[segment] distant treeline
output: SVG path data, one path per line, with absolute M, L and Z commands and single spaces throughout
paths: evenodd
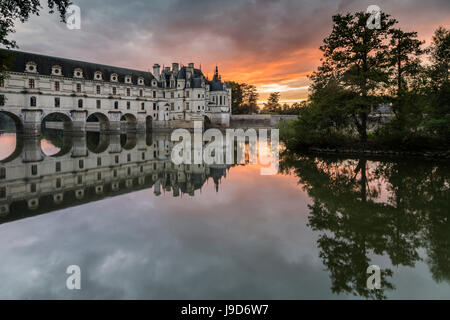
M 440 26 L 435 32 L 430 46 L 424 48 L 424 42 L 419 40 L 416 32 L 406 32 L 396 27 L 397 21 L 382 12 L 380 29 L 367 27 L 367 22 L 370 15 L 363 12 L 333 15 L 333 27 L 330 35 L 325 39 L 320 49 L 323 53 L 322 64 L 310 77 L 311 87 L 308 102 L 300 110 L 298 120 L 283 125 L 279 135 L 289 150 L 307 149 L 311 147 L 346 147 L 370 149 L 404 149 L 408 150 L 449 149 L 450 143 L 450 84 L 449 77 L 450 55 L 450 31 Z M 372 112 L 382 106 L 390 112 L 389 121 L 374 123 L 380 119 L 371 117 Z

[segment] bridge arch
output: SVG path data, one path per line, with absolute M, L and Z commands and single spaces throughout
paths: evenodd
M 153 117 L 150 115 L 148 115 L 145 120 L 146 120 L 146 131 L 151 131 L 153 123 Z
M 100 127 L 99 126 L 100 131 L 105 131 L 109 130 L 110 126 L 110 122 L 108 116 L 100 112 L 94 112 L 90 114 L 89 114 L 86 120 L 86 122 L 91 123 L 99 123 Z
M 123 149 L 127 150 L 131 150 L 135 148 L 137 144 L 137 135 L 133 133 L 128 133 L 126 134 L 121 134 L 120 139 L 121 145 Z
M 7 116 L 11 121 L 12 119 L 12 123 L 14 123 L 16 133 L 22 133 L 23 131 L 23 123 L 20 117 L 14 113 L 3 110 L 0 110 L 0 114 Z
M 137 129 L 137 117 L 130 113 L 124 113 L 121 118 L 121 122 L 125 122 L 125 125 L 126 131 L 136 131 Z
M 101 132 L 87 132 L 86 138 L 87 146 L 88 150 L 93 153 L 96 154 L 100 154 L 106 151 L 108 148 L 110 144 L 110 136 Z
M 71 116 L 69 114 L 62 112 L 54 111 L 56 112 L 52 112 L 44 113 L 41 117 L 41 128 L 42 130 L 47 129 L 62 129 L 65 131 L 71 131 L 73 128 L 73 124 Z M 62 121 L 62 126 L 61 124 Z

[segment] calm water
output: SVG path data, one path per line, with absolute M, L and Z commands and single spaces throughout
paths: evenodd
M 281 174 L 263 177 L 257 165 L 175 168 L 168 159 L 170 145 L 166 134 L 107 136 L 91 133 L 86 137 L 67 137 L 54 133 L 39 140 L 17 138 L 13 133 L 0 135 L 0 156 L 2 160 L 0 175 L 0 258 L 0 298 L 23 298 L 55 299 L 59 298 L 170 299 L 292 299 L 315 298 L 331 299 L 390 298 L 450 298 L 450 167 L 448 163 L 413 160 L 340 159 L 336 158 L 282 157 Z M 374 291 L 366 289 L 366 268 L 372 264 L 379 265 L 383 273 L 382 290 Z M 66 289 L 66 267 L 79 264 L 82 274 L 82 289 L 76 292 Z

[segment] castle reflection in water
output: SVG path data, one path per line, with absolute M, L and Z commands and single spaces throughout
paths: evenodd
M 139 190 L 153 188 L 153 193 L 157 196 L 164 192 L 172 192 L 174 198 L 186 194 L 192 196 L 211 178 L 218 192 L 220 180 L 226 176 L 229 165 L 176 165 L 170 160 L 173 144 L 170 140 L 170 132 L 133 133 L 109 135 L 92 132 L 82 136 L 71 136 L 55 130 L 48 131 L 41 142 L 41 137 L 30 138 L 17 135 L 14 152 L 0 162 L 0 223 L 3 223 L 78 205 L 108 197 Z M 48 145 L 55 146 L 56 152 L 50 156 L 44 153 L 42 141 Z

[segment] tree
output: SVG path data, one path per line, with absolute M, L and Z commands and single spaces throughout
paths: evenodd
M 346 115 L 351 119 L 357 130 L 361 142 L 365 143 L 367 139 L 367 128 L 368 116 L 372 107 L 378 105 L 383 91 L 383 86 L 388 80 L 388 63 L 386 50 L 388 46 L 386 42 L 393 25 L 398 22 L 385 13 L 381 13 L 381 29 L 371 29 L 366 26 L 370 14 L 359 12 L 355 14 L 337 15 L 333 16 L 333 29 L 320 48 L 324 55 L 322 65 L 311 75 L 313 98 L 314 92 L 323 89 L 331 80 L 343 91 L 347 90 L 354 94 L 348 95 L 347 100 L 343 102 Z
M 425 89 L 425 93 L 428 103 L 424 125 L 429 134 L 438 136 L 442 142 L 448 145 L 450 138 L 450 81 L 449 77 L 450 69 L 450 31 L 440 26 L 435 32 L 432 44 L 429 49 L 432 65 L 428 68 L 426 73 L 427 83 Z
M 268 99 L 267 103 L 264 104 L 264 111 L 268 113 L 276 113 L 279 111 L 280 107 L 279 101 L 280 97 L 280 93 L 278 92 L 273 92 L 275 93 L 271 93 Z
M 412 106 L 418 106 L 413 101 L 418 101 L 416 91 L 411 91 L 411 84 L 420 74 L 421 69 L 420 64 L 420 56 L 425 52 L 420 48 L 424 42 L 417 39 L 417 32 L 405 32 L 399 29 L 393 29 L 389 31 L 391 35 L 390 44 L 389 59 L 391 78 L 389 85 L 395 88 L 395 92 L 391 93 L 394 97 L 393 102 L 393 109 L 400 126 L 405 127 L 408 116 L 414 114 L 420 113 L 420 110 L 413 110 Z M 413 124 L 409 123 L 408 128 Z
M 255 86 L 246 84 L 247 83 L 230 82 L 232 90 L 232 114 L 244 114 L 257 113 L 258 109 L 257 102 L 259 95 Z

